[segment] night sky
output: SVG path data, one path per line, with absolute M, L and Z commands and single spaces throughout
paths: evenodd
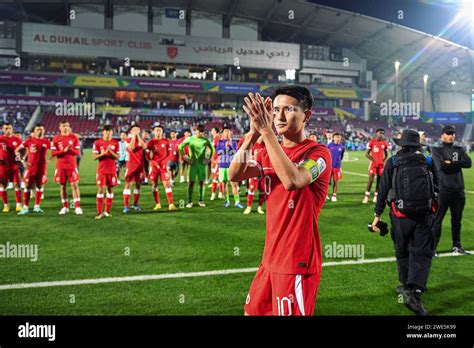
M 316 3 L 349 11 L 358 13 L 403 25 L 418 30 L 434 35 L 439 35 L 456 16 L 461 11 L 463 2 L 462 0 L 369 0 L 307 0 L 310 2 Z M 450 29 L 441 34 L 441 37 L 465 46 L 470 46 L 469 27 L 467 19 L 463 18 Z M 403 10 L 404 18 L 402 21 L 397 18 L 399 10 Z

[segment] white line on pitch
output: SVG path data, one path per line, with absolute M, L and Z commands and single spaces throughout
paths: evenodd
M 364 174 L 353 172 L 347 171 L 343 171 L 344 174 L 348 174 L 355 175 L 357 176 L 368 177 L 368 174 Z
M 0 285 L 0 290 L 7 290 L 33 288 L 38 288 L 64 286 L 96 284 L 127 282 L 168 279 L 185 278 L 209 276 L 245 273 L 252 273 L 257 271 L 257 268 L 242 268 L 240 269 L 230 269 L 198 272 L 178 273 L 168 274 L 146 275 L 134 276 L 116 277 L 89 279 L 56 281 L 28 283 L 8 284 Z M 391 262 L 396 261 L 395 257 L 387 257 L 385 258 L 369 259 L 351 260 L 328 262 L 323 263 L 323 267 L 327 267 L 349 265 L 369 264 L 374 263 Z M 438 255 L 442 257 L 458 256 L 451 253 L 446 253 Z

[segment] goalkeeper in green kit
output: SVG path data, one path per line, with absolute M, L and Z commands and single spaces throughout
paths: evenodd
M 180 153 L 183 157 L 184 161 L 190 165 L 188 193 L 188 201 L 187 208 L 192 208 L 193 204 L 192 199 L 195 180 L 199 181 L 199 200 L 198 205 L 201 207 L 205 207 L 205 203 L 203 202 L 204 194 L 204 181 L 206 177 L 206 169 L 215 150 L 210 140 L 204 136 L 204 125 L 197 125 L 195 135 L 189 137 L 180 144 L 178 148 Z M 187 144 L 189 147 L 189 156 L 184 155 L 184 148 Z M 210 153 L 206 153 L 209 148 Z

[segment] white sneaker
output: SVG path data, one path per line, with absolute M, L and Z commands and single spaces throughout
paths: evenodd
M 117 180 L 117 185 L 120 185 L 121 183 L 121 181 L 119 180 Z
M 246 207 L 246 208 L 243 213 L 243 214 L 247 215 L 251 213 L 251 209 L 252 210 L 250 206 Z
M 211 193 L 210 201 L 211 200 L 212 201 L 216 199 L 216 193 L 215 192 Z
M 69 208 L 63 207 L 58 214 L 59 215 L 64 215 L 68 213 L 69 213 Z
M 262 207 L 260 205 L 257 210 L 258 213 L 262 215 L 266 214 L 265 213 Z
M 83 215 L 83 211 L 80 207 L 76 207 L 78 208 L 75 208 L 75 214 L 78 215 Z
M 186 204 L 186 208 L 192 208 L 193 206 L 193 204 L 194 203 L 190 202 Z
M 337 202 L 337 197 L 333 195 L 331 198 L 332 203 L 333 202 Z
M 209 185 L 210 182 L 209 179 L 206 179 L 204 183 L 205 185 Z
M 183 176 L 181 176 L 180 179 L 179 183 L 180 181 L 180 183 L 184 183 L 185 181 Z
M 218 197 L 219 199 L 223 199 L 223 195 L 222 192 L 219 192 Z
M 364 204 L 368 204 L 369 201 L 369 197 L 367 196 L 365 196 L 362 202 Z
M 328 201 L 330 200 L 330 199 L 328 195 L 326 197 L 327 202 Z
M 199 207 L 205 207 L 206 205 L 204 202 L 200 201 L 198 203 Z
M 377 203 L 377 196 L 374 196 L 373 201 L 373 203 Z

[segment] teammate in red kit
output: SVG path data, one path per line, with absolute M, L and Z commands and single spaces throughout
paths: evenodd
M 265 197 L 264 188 L 264 184 L 262 179 L 254 178 L 250 178 L 248 182 L 247 202 L 247 206 L 244 212 L 245 215 L 250 214 L 252 210 L 253 199 L 256 192 L 258 188 L 259 194 L 259 201 L 257 210 L 259 214 L 265 214 L 263 210 L 263 205 Z M 264 150 L 265 146 L 263 142 L 263 137 L 260 136 L 255 144 L 252 149 L 251 154 L 251 160 L 255 160 L 256 157 L 259 151 Z
M 179 156 L 180 166 L 181 164 L 180 173 L 180 183 L 188 182 L 189 180 L 189 174 L 188 172 L 189 168 L 189 164 L 184 161 L 184 156 L 181 156 L 181 153 Z M 178 140 L 178 145 L 180 144 L 189 137 L 191 136 L 191 132 L 189 130 L 185 130 L 184 132 L 184 136 Z M 184 149 L 184 154 L 189 157 L 189 146 L 185 146 Z
M 219 156 L 217 150 L 212 157 L 210 162 L 211 182 L 211 195 L 210 200 L 212 201 L 216 199 L 216 197 L 223 198 L 223 183 L 219 181 Z M 219 128 L 213 127 L 211 130 L 212 142 L 215 149 L 220 139 L 219 131 L 220 132 Z M 219 188 L 219 192 L 218 197 L 216 194 L 218 186 Z
M 94 219 L 98 220 L 104 217 L 112 217 L 110 212 L 113 201 L 113 187 L 118 186 L 118 179 L 116 173 L 116 162 L 120 157 L 119 152 L 120 146 L 117 140 L 112 139 L 113 131 L 111 125 L 105 125 L 102 131 L 103 137 L 93 143 L 93 147 L 92 151 L 93 155 L 93 159 L 98 161 L 96 180 L 96 184 L 98 188 L 98 192 L 96 198 L 97 215 Z M 105 201 L 105 210 L 104 207 L 104 195 L 106 192 Z
M 313 315 L 315 302 L 322 269 L 322 252 L 318 229 L 318 218 L 327 194 L 330 176 L 331 162 L 330 154 L 325 146 L 305 138 L 304 128 L 311 115 L 313 98 L 307 88 L 293 85 L 279 88 L 275 92 L 273 101 L 269 98 L 264 99 L 258 94 L 249 93 L 244 109 L 251 119 L 251 129 L 231 165 L 229 172 L 230 180 L 239 181 L 255 177 L 263 177 L 267 203 L 266 236 L 262 262 L 253 281 L 248 294 L 245 307 L 245 315 Z M 255 144 L 260 135 L 263 139 L 266 147 L 258 153 L 255 161 L 250 162 L 247 155 Z M 282 144 L 278 143 L 277 136 L 273 133 L 272 124 L 282 138 Z
M 16 153 L 20 158 L 25 168 L 24 178 L 25 186 L 24 191 L 23 208 L 17 215 L 25 215 L 29 213 L 29 204 L 31 192 L 36 187 L 35 198 L 35 202 L 33 210 L 34 213 L 43 213 L 43 211 L 40 207 L 44 186 L 47 181 L 47 161 L 46 159 L 47 153 L 50 147 L 50 141 L 44 138 L 45 130 L 43 124 L 37 124 L 34 129 L 31 137 L 21 143 L 16 150 Z M 24 160 L 27 156 L 27 161 Z
M 171 131 L 170 133 L 169 146 L 169 153 L 168 166 L 170 173 L 170 179 L 172 186 L 174 183 L 174 181 L 179 171 L 179 152 L 178 147 L 179 143 L 179 139 L 177 139 L 177 135 L 176 131 Z
M 131 190 L 130 190 L 132 182 L 135 182 L 134 199 L 132 208 L 137 212 L 141 212 L 141 208 L 138 205 L 141 184 L 144 179 L 144 160 L 143 151 L 146 147 L 146 144 L 140 134 L 140 127 L 135 124 L 130 128 L 130 136 L 127 140 L 127 150 L 129 155 L 129 159 L 127 163 L 125 175 L 125 185 L 123 193 L 124 205 L 123 213 L 129 213 L 129 202 L 131 194 Z
M 164 138 L 163 135 L 164 130 L 159 124 L 153 128 L 154 138 L 147 143 L 147 156 L 150 162 L 149 175 L 149 180 L 152 184 L 152 190 L 155 203 L 154 211 L 162 209 L 161 207 L 158 189 L 158 179 L 161 179 L 164 187 L 168 203 L 168 210 L 172 211 L 177 209 L 174 204 L 169 172 L 167 167 L 167 163 L 169 156 L 170 145 L 168 139 Z
M 388 153 L 388 143 L 384 140 L 384 136 L 385 132 L 384 129 L 376 129 L 376 137 L 368 143 L 365 155 L 370 161 L 369 170 L 369 178 L 364 198 L 362 203 L 366 204 L 368 203 L 371 189 L 374 179 L 375 174 L 377 176 L 376 187 L 373 202 L 377 202 L 377 192 L 379 184 L 380 179 L 382 175 L 384 168 L 384 163 Z
M 21 196 L 21 190 L 20 186 L 21 184 L 20 171 L 16 159 L 15 149 L 22 143 L 22 139 L 13 135 L 13 129 L 12 125 L 8 123 L 4 123 L 2 128 L 3 130 L 3 134 L 0 138 L 2 140 L 5 153 L 5 159 L 2 171 L 3 171 L 3 179 L 2 177 L 3 184 L 0 188 L 0 193 L 2 197 L 4 205 L 3 212 L 7 214 L 10 210 L 8 203 L 8 193 L 7 188 L 9 183 L 13 183 L 15 193 L 16 211 L 18 212 L 22 209 Z
M 69 122 L 64 120 L 59 123 L 60 134 L 55 136 L 52 140 L 51 145 L 51 154 L 53 157 L 57 157 L 55 174 L 54 175 L 54 181 L 60 184 L 60 194 L 63 206 L 58 215 L 64 215 L 69 212 L 69 205 L 67 191 L 67 183 L 69 182 L 71 186 L 76 215 L 80 215 L 84 214 L 80 205 L 80 193 L 78 184 L 80 179 L 76 158 L 79 155 L 80 149 L 79 141 L 76 135 L 71 132 Z

